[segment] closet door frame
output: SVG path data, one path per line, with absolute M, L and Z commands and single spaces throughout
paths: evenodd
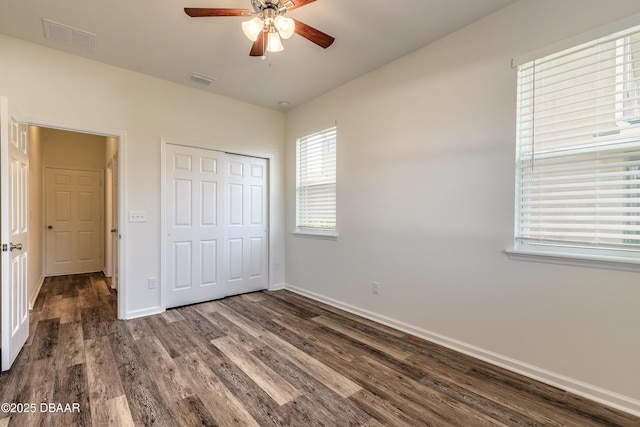
M 160 196 L 161 210 L 161 266 L 160 279 L 158 285 L 160 292 L 160 306 L 161 310 L 166 310 L 167 306 L 167 288 L 168 284 L 167 269 L 167 262 L 170 262 L 167 247 L 168 241 L 167 232 L 168 228 L 166 211 L 167 193 L 168 190 L 166 181 L 167 175 L 166 165 L 167 157 L 167 146 L 168 144 L 221 152 L 226 154 L 243 156 L 257 158 L 266 160 L 267 188 L 266 204 L 267 244 L 267 290 L 273 290 L 273 283 L 271 267 L 271 258 L 273 251 L 273 240 L 271 222 L 272 221 L 271 206 L 273 175 L 273 155 L 259 152 L 230 149 L 214 145 L 207 145 L 173 139 L 161 138 L 161 192 Z

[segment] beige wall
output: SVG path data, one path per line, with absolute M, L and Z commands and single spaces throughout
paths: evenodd
M 338 241 L 305 238 L 286 234 L 286 280 L 295 289 L 493 361 L 640 413 L 640 275 L 636 273 L 508 260 L 503 250 L 513 245 L 515 177 L 516 70 L 510 67 L 510 59 L 640 12 L 640 2 L 628 0 L 524 0 L 287 113 L 287 232 L 295 230 L 295 139 L 304 131 L 336 120 L 338 139 L 337 201 Z M 371 282 L 379 282 L 379 295 L 372 295 Z
M 44 239 L 43 205 L 42 190 L 43 186 L 42 153 L 42 136 L 41 129 L 30 125 L 29 130 L 29 247 L 28 291 L 31 305 L 33 305 L 37 296 L 37 292 L 44 279 L 43 255 Z
M 42 144 L 43 167 L 53 167 L 58 168 L 91 170 L 104 171 L 106 161 L 105 159 L 107 146 L 106 141 L 106 137 L 97 135 L 47 128 L 42 128 L 41 132 Z

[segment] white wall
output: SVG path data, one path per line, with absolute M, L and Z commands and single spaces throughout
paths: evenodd
M 159 307 L 161 287 L 154 290 L 147 289 L 147 277 L 161 277 L 160 254 L 160 145 L 161 137 L 225 149 L 274 155 L 270 234 L 271 252 L 271 283 L 278 286 L 284 282 L 284 269 L 276 270 L 274 265 L 284 265 L 284 197 L 283 190 L 284 114 L 99 63 L 0 35 L 0 94 L 6 95 L 22 114 L 37 123 L 75 125 L 80 128 L 105 129 L 125 133 L 127 150 L 120 154 L 121 167 L 126 157 L 125 175 L 127 180 L 119 187 L 126 192 L 126 210 L 147 211 L 148 222 L 126 224 L 125 251 L 127 271 L 123 279 L 126 286 L 127 315 L 133 316 L 151 312 Z
M 640 11 L 640 3 L 632 0 L 524 0 L 287 113 L 287 169 L 286 280 L 290 288 L 349 308 L 544 379 L 640 413 L 640 276 L 636 273 L 512 261 L 502 252 L 513 244 L 516 71 L 510 67 L 510 59 Z M 290 235 L 295 225 L 295 139 L 306 130 L 337 120 L 338 140 L 338 241 L 329 241 Z M 381 283 L 378 297 L 371 294 L 372 281 Z

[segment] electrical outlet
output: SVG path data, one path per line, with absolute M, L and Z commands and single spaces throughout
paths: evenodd
M 148 281 L 148 288 L 151 289 L 156 289 L 157 287 L 157 279 L 155 278 L 149 278 Z
M 373 295 L 378 295 L 379 293 L 379 283 L 375 282 L 374 281 L 371 285 L 371 291 Z

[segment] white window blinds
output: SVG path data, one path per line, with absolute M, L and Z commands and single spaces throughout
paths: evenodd
M 640 26 L 518 66 L 518 70 L 516 243 L 521 245 L 542 244 L 589 250 L 622 250 L 634 254 L 640 247 Z
M 301 138 L 297 140 L 296 203 L 296 226 L 299 231 L 307 231 L 319 233 L 335 234 L 336 228 L 336 127 L 332 127 Z

